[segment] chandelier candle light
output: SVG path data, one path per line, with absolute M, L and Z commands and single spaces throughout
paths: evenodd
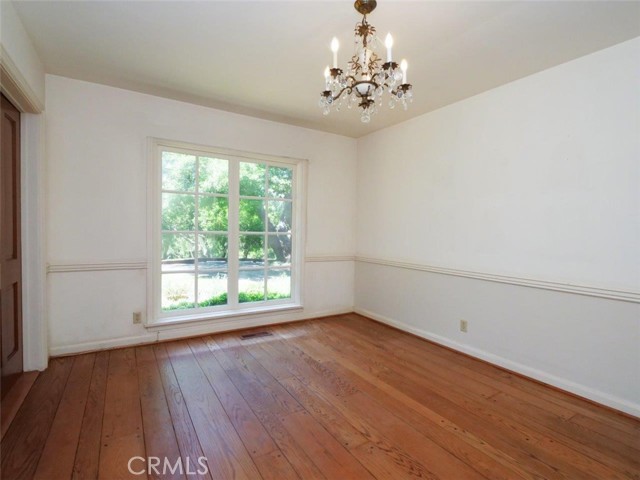
M 331 50 L 333 54 L 333 68 L 327 66 L 324 71 L 325 89 L 321 94 L 319 103 L 324 115 L 328 115 L 334 106 L 338 111 L 345 102 L 349 109 L 356 105 L 362 109 L 361 118 L 362 123 L 369 123 L 372 115 L 376 113 L 382 102 L 384 92 L 390 93 L 389 107 L 393 109 L 399 102 L 406 110 L 413 99 L 412 85 L 407 82 L 407 61 L 403 59 L 399 66 L 392 58 L 393 37 L 388 33 L 384 43 L 386 50 L 386 63 L 375 52 L 376 45 L 381 43 L 377 37 L 375 27 L 367 23 L 367 15 L 375 9 L 377 4 L 376 0 L 355 0 L 354 8 L 364 17 L 355 27 L 355 39 L 356 51 L 349 62 L 346 74 L 338 66 L 339 40 L 334 37 L 331 43 Z

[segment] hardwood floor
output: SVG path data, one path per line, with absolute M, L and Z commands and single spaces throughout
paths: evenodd
M 23 372 L 11 389 L 2 400 L 0 407 L 0 415 L 1 437 L 5 437 L 4 436 L 8 428 L 38 375 L 37 371 Z
M 361 317 L 353 314 L 267 328 L 271 336 L 241 339 L 246 332 L 235 332 L 154 345 L 53 359 L 48 370 L 39 375 L 1 443 L 2 479 L 92 479 L 141 478 L 128 472 L 130 457 L 159 457 L 161 472 L 165 456 L 173 470 L 157 476 L 152 469 L 150 478 L 251 479 L 374 479 L 426 478 L 431 479 L 640 479 L 640 421 L 633 419 Z M 145 468 L 142 458 L 131 463 L 134 472 Z M 207 457 L 207 472 L 197 459 Z M 175 469 L 180 457 L 183 469 Z

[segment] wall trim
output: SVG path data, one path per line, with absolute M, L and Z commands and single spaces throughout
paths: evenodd
M 374 257 L 356 256 L 354 260 L 358 262 L 440 274 L 454 276 L 470 278 L 494 282 L 562 292 L 609 299 L 635 303 L 640 303 L 640 292 L 610 289 L 592 286 L 556 282 L 525 277 L 519 277 L 496 274 L 488 272 L 482 272 L 463 270 L 416 263 L 402 262 Z
M 49 264 L 47 267 L 47 273 L 59 273 L 82 272 L 107 271 L 120 270 L 143 270 L 147 269 L 147 261 L 139 261 L 137 262 L 111 262 L 89 263 L 63 264 Z
M 21 211 L 22 229 L 22 269 L 23 345 L 23 371 L 44 370 L 48 364 L 48 339 L 46 273 L 45 255 L 46 211 L 45 163 L 44 114 L 21 113 L 22 134 L 21 145 L 21 183 L 22 207 Z
M 145 261 L 133 261 L 131 262 L 106 262 L 84 263 L 49 264 L 47 267 L 47 273 L 63 273 L 86 272 L 105 271 L 128 270 L 146 270 L 149 264 Z M 315 256 L 305 257 L 304 262 L 331 262 L 354 261 L 356 257 L 348 255 L 323 255 Z
M 635 403 L 624 399 L 548 373 L 471 346 L 457 342 L 446 337 L 432 333 L 427 331 L 367 310 L 355 307 L 354 311 L 359 314 L 372 319 L 418 336 L 435 343 L 463 353 L 552 386 L 633 416 L 640 419 L 640 404 Z
M 148 333 L 139 335 L 92 341 L 88 342 L 84 342 L 56 347 L 51 347 L 49 353 L 51 358 L 55 357 L 94 352 L 104 350 L 149 344 L 157 342 L 158 333 Z
M 44 128 L 44 103 L 34 91 L 4 46 L 0 43 L 0 90 L 21 113 L 21 183 L 20 187 L 22 202 L 21 220 L 22 236 L 22 266 L 23 284 L 22 289 L 23 323 L 22 332 L 23 354 L 23 371 L 44 370 L 48 364 L 47 314 L 44 255 L 44 246 L 46 191 L 43 180 L 45 143 Z
M 356 256 L 350 255 L 318 255 L 314 256 L 309 256 L 305 257 L 305 262 L 336 262 L 355 261 Z
M 44 106 L 14 62 L 9 54 L 6 50 L 3 45 L 0 45 L 0 84 L 2 91 L 7 97 L 21 112 L 32 113 L 40 113 L 44 111 Z
M 138 335 L 93 341 L 54 347 L 50 349 L 51 357 L 61 356 L 140 345 L 152 344 L 167 341 L 256 327 L 288 323 L 329 316 L 348 314 L 354 311 L 353 307 L 338 309 L 284 316 L 280 315 L 276 318 L 272 315 L 268 317 L 250 317 L 243 319 L 234 318 L 225 320 L 221 319 L 199 324 L 177 325 L 173 328 L 166 327 L 162 330 L 151 331 Z

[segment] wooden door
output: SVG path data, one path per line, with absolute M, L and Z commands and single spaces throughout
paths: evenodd
M 22 292 L 21 269 L 21 233 L 20 210 L 20 112 L 2 95 L 1 102 L 1 119 L 0 198 L 0 310 L 1 336 L 0 340 L 1 358 L 1 397 L 3 397 L 22 372 L 23 368 L 22 333 Z

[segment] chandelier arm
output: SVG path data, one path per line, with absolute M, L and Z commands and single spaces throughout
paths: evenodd
M 352 75 L 348 75 L 346 78 L 347 81 L 350 81 L 352 85 L 356 83 L 357 83 L 357 79 Z
M 382 87 L 388 89 L 390 92 L 392 87 L 392 86 L 389 82 L 390 78 L 388 77 L 384 79 L 384 80 L 381 84 Z
M 351 88 L 349 87 L 344 87 L 344 88 L 340 90 L 340 91 L 337 95 L 333 96 L 333 99 L 334 101 L 340 98 L 341 95 L 347 90 L 349 90 L 348 95 L 350 92 Z
M 384 74 L 384 72 L 380 71 L 371 75 L 371 79 L 370 80 L 374 83 L 376 83 L 376 86 L 385 85 L 385 83 L 381 83 L 379 84 L 375 81 L 374 80 Z

